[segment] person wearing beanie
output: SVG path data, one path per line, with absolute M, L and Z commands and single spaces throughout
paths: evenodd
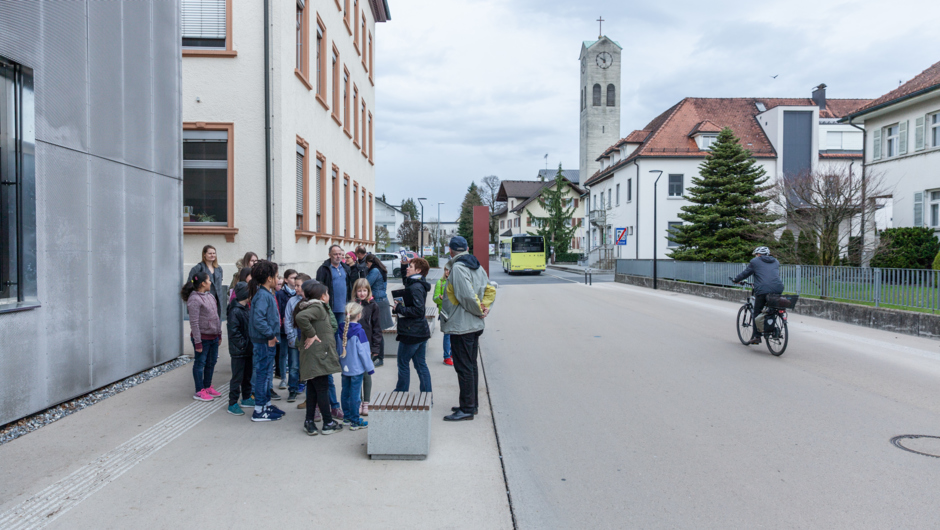
M 249 313 L 247 305 L 250 299 L 248 283 L 244 282 L 238 282 L 233 290 L 235 302 L 229 305 L 227 311 L 227 323 L 228 345 L 231 361 L 232 376 L 229 387 L 229 398 L 228 413 L 240 416 L 245 414 L 241 406 L 254 408 L 254 401 L 251 397 L 252 388 L 253 362 L 253 348 L 249 336 Z M 243 398 L 239 405 L 239 394 Z

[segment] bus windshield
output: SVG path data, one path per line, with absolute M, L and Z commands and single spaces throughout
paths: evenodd
M 543 238 L 539 236 L 535 236 L 531 237 L 517 237 L 512 239 L 511 251 L 514 253 L 539 253 L 544 252 L 544 247 Z

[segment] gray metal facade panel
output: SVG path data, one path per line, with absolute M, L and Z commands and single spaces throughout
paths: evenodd
M 0 352 L 0 413 L 0 425 L 46 405 L 46 389 L 45 376 L 47 372 L 45 350 L 42 346 L 46 341 L 38 319 L 30 312 L 6 313 L 0 325 L 0 344 L 3 348 Z
M 128 319 L 125 328 L 126 369 L 130 372 L 141 371 L 153 365 L 155 303 L 154 280 L 155 274 L 154 265 L 154 180 L 164 177 L 130 167 L 125 167 L 125 191 L 124 195 L 125 227 L 124 235 L 126 287 L 123 310 L 126 315 L 134 314 L 134 318 Z
M 88 199 L 87 164 L 88 155 L 54 146 L 40 143 L 42 156 L 37 156 L 37 182 L 44 182 L 42 190 L 37 190 L 45 207 L 45 216 L 37 219 L 37 230 L 41 238 L 45 240 L 45 248 L 67 251 L 87 252 L 87 233 L 88 229 L 87 212 Z M 48 175 L 55 180 L 55 184 L 45 182 L 44 175 Z
M 153 46 L 154 150 L 157 155 L 154 160 L 155 171 L 164 175 L 181 179 L 181 115 L 180 111 L 181 87 L 181 50 L 180 11 L 179 2 L 159 1 L 153 3 L 153 27 L 162 29 L 152 32 Z
M 184 272 L 182 268 L 182 250 L 180 236 L 182 232 L 182 218 L 179 205 L 182 204 L 182 181 L 163 177 L 154 179 L 154 216 L 155 220 L 154 235 L 154 259 L 155 275 L 154 280 L 155 304 L 155 331 L 156 337 L 155 362 L 164 362 L 181 354 L 183 321 L 182 305 L 178 294 L 184 280 Z
M 84 151 L 89 147 L 87 133 L 88 108 L 87 103 L 87 46 L 85 21 L 86 11 L 86 0 L 63 2 L 42 2 L 42 42 L 42 58 L 36 70 L 36 92 L 45 94 L 56 93 L 58 97 L 36 97 L 37 139 Z
M 153 170 L 153 118 L 151 34 L 151 0 L 138 0 L 123 4 L 123 45 L 124 71 L 123 80 L 125 101 L 122 127 L 124 151 L 124 159 L 128 164 L 147 169 Z
M 784 175 L 795 175 L 811 169 L 812 151 L 813 113 L 809 111 L 784 111 L 783 148 L 783 159 L 782 163 Z
M 42 42 L 38 39 L 22 38 L 22 35 L 39 35 L 41 26 L 41 15 L 40 10 L 26 2 L 2 1 L 0 5 L 0 55 L 29 67 L 33 68 L 41 62 Z
M 46 357 L 46 371 L 37 377 L 37 384 L 46 387 L 47 406 L 69 399 L 92 389 L 89 343 L 89 320 L 92 316 L 89 310 L 90 301 L 86 295 L 91 263 L 87 252 L 50 250 L 43 255 L 53 275 L 39 281 L 49 281 L 54 277 L 56 285 L 64 286 L 62 292 L 67 290 L 65 286 L 76 287 L 76 296 L 65 296 L 52 290 L 41 311 L 32 312 L 43 321 L 43 331 L 48 341 L 47 350 L 37 353 Z M 23 413 L 34 412 L 30 410 Z
M 90 99 L 89 110 L 90 129 L 89 150 L 97 155 L 116 160 L 124 160 L 123 132 L 125 103 L 123 78 L 124 70 L 122 23 L 122 6 L 124 2 L 101 2 L 93 1 L 88 4 L 89 86 Z

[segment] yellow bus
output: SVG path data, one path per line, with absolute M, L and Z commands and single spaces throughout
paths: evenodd
M 499 249 L 503 271 L 509 274 L 528 272 L 539 274 L 546 269 L 546 258 L 544 237 L 526 234 L 519 234 L 509 237 L 505 237 L 500 240 Z

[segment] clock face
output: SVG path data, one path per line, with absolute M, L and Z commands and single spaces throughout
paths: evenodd
M 606 69 L 612 65 L 612 57 L 610 53 L 606 52 L 602 52 L 597 55 L 596 62 L 599 67 L 603 69 Z
M 586 69 L 586 54 L 583 58 L 582 56 L 581 67 L 581 72 L 582 74 L 585 73 Z

